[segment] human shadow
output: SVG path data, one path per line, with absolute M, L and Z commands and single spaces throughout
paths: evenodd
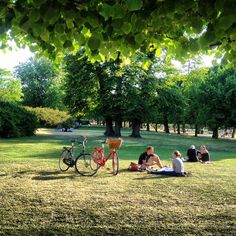
M 137 177 L 138 178 L 133 178 L 133 180 L 142 180 L 153 179 L 157 178 L 160 179 L 175 178 L 180 178 L 180 177 L 184 178 L 182 177 L 187 178 L 183 176 L 178 176 L 164 175 L 148 174 L 147 176 Z M 188 177 L 190 177 L 189 175 Z

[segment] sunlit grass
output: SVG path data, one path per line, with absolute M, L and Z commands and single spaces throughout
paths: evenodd
M 124 132 L 124 143 L 119 151 L 120 163 L 120 173 L 113 177 L 110 171 L 103 167 L 94 177 L 82 177 L 78 175 L 71 169 L 65 173 L 58 172 L 58 157 L 63 146 L 68 145 L 71 138 L 80 135 L 88 135 L 88 147 L 89 151 L 103 139 L 103 130 L 99 129 L 86 130 L 82 129 L 72 133 L 60 133 L 49 130 L 41 130 L 37 136 L 17 139 L 0 139 L 0 151 L 1 155 L 0 164 L 0 235 L 116 235 L 235 235 L 236 209 L 235 205 L 236 185 L 236 143 L 232 141 L 219 141 L 206 138 L 196 138 L 143 132 L 143 139 L 133 139 L 128 137 L 129 132 Z M 210 165 L 205 165 L 198 163 L 185 163 L 186 169 L 193 172 L 191 177 L 182 178 L 164 177 L 148 174 L 144 172 L 128 172 L 127 168 L 131 160 L 135 161 L 147 145 L 153 145 L 160 156 L 164 164 L 170 164 L 170 158 L 172 151 L 178 149 L 184 154 L 187 148 L 192 144 L 199 146 L 204 143 L 208 146 L 214 163 Z

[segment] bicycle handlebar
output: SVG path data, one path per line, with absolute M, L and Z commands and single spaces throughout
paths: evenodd
M 78 137 L 77 139 L 72 139 L 71 142 L 73 146 L 76 141 L 79 145 L 85 146 L 85 143 L 87 143 L 87 137 L 85 136 L 79 136 L 84 139 L 82 140 L 84 141 L 78 141 Z

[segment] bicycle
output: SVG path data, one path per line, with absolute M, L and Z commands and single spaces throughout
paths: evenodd
M 77 143 L 82 146 L 82 150 L 76 158 L 75 157 L 75 153 L 74 148 L 76 140 L 71 140 L 71 146 L 69 147 L 63 147 L 63 150 L 60 156 L 59 161 L 59 169 L 64 172 L 71 168 L 75 166 L 76 160 L 77 159 L 82 156 L 83 157 L 90 156 L 90 154 L 88 153 L 86 153 L 86 148 L 87 138 L 83 136 L 81 136 L 83 139 L 83 141 Z
M 75 167 L 78 173 L 82 175 L 83 176 L 92 176 L 97 173 L 98 169 L 101 167 L 105 166 L 106 162 L 111 158 L 112 158 L 112 171 L 113 175 L 117 175 L 119 170 L 119 158 L 116 150 L 120 148 L 123 141 L 123 140 L 119 138 L 120 139 L 107 139 L 107 142 L 109 146 L 110 150 L 110 151 L 107 156 L 105 156 L 104 149 L 104 144 L 103 142 L 102 147 L 95 147 L 90 157 L 88 156 L 81 156 L 76 159 Z

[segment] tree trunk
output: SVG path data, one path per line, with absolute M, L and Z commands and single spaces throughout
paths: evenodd
M 133 127 L 132 126 L 132 122 L 129 121 L 129 128 Z
M 117 137 L 121 137 L 121 132 L 122 124 L 122 120 L 119 118 L 118 117 L 115 121 L 115 136 Z
M 181 124 L 177 123 L 177 133 L 180 134 L 180 125 Z
M 114 136 L 114 132 L 112 122 L 112 118 L 111 117 L 107 117 L 105 118 L 106 126 L 106 130 L 104 134 L 106 136 Z
M 173 130 L 175 134 L 176 132 L 176 124 L 173 124 Z
M 139 120 L 133 120 L 132 123 L 132 132 L 131 137 L 141 138 L 139 137 L 141 137 L 140 133 L 140 129 L 141 123 Z
M 182 126 L 182 131 L 185 135 L 186 132 L 185 123 L 183 123 Z
M 168 120 L 167 115 L 164 115 L 164 120 L 163 124 L 164 126 L 164 130 L 166 133 L 170 133 L 168 124 Z
M 197 137 L 199 132 L 199 128 L 197 124 L 195 124 L 195 135 L 193 136 Z
M 234 127 L 232 132 L 232 136 L 230 137 L 235 138 L 235 134 L 236 128 Z
M 157 129 L 158 128 L 158 124 L 156 122 L 155 127 L 155 131 L 158 132 Z
M 147 125 L 146 131 L 150 131 L 150 124 L 148 122 Z
M 214 128 L 213 129 L 213 133 L 212 138 L 217 139 L 218 139 L 218 127 Z
M 126 125 L 126 122 L 124 120 L 123 122 L 123 126 L 125 129 Z

